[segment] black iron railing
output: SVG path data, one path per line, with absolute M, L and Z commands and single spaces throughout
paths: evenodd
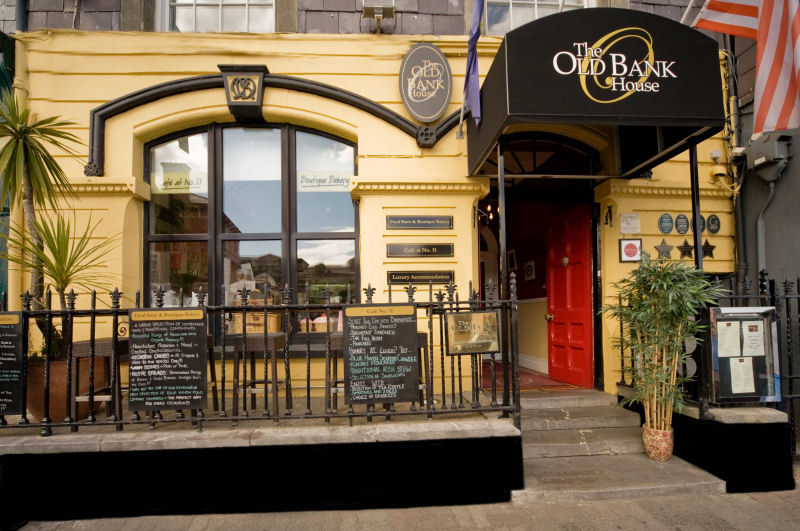
M 129 309 L 141 307 L 141 294 L 137 292 L 131 308 L 123 308 L 123 294 L 116 289 L 108 295 L 108 306 L 100 309 L 97 292 L 91 292 L 89 309 L 76 308 L 78 296 L 71 292 L 65 296 L 65 310 L 53 308 L 52 293 L 46 292 L 43 310 L 33 310 L 30 293 L 22 295 L 22 338 L 29 338 L 29 331 L 37 326 L 42 332 L 40 359 L 43 380 L 33 382 L 31 374 L 33 342 L 28 340 L 22 362 L 21 415 L 13 420 L 0 415 L 0 428 L 36 427 L 43 436 L 51 435 L 56 426 L 74 431 L 87 426 L 112 426 L 121 431 L 125 425 L 187 423 L 202 430 L 204 423 L 259 421 L 277 424 L 288 419 L 319 419 L 327 423 L 337 419 L 372 421 L 374 417 L 446 415 L 489 411 L 512 417 L 516 426 L 520 426 L 516 279 L 512 273 L 508 300 L 498 299 L 496 286 L 486 285 L 487 298 L 481 301 L 470 283 L 468 300 L 460 300 L 454 283 L 436 291 L 433 286 L 404 286 L 406 301 L 393 301 L 389 285 L 389 304 L 415 306 L 418 325 L 419 398 L 412 402 L 344 406 L 344 377 L 339 367 L 345 355 L 341 320 L 334 319 L 347 305 L 332 301 L 330 289 L 324 289 L 322 304 L 296 303 L 293 289 L 283 288 L 281 303 L 253 305 L 247 288 L 238 291 L 238 305 L 210 306 L 202 289 L 195 293 L 198 306 L 205 308 L 208 333 L 208 407 L 194 410 L 129 411 L 127 386 L 123 385 L 123 367 L 128 359 Z M 500 321 L 501 348 L 499 354 L 452 356 L 445 351 L 445 315 L 450 312 L 482 311 L 497 310 Z M 40 388 L 43 396 L 40 420 L 29 418 L 28 388 Z M 56 357 L 65 360 L 66 375 L 54 381 Z M 162 289 L 152 294 L 153 308 L 166 308 Z M 62 406 L 55 406 L 55 385 L 66 386 Z M 365 305 L 373 304 L 374 287 L 363 288 Z M 313 378 L 313 372 L 323 365 L 324 378 Z M 64 418 L 55 419 L 53 412 L 63 407 Z M 291 374 L 301 364 L 305 374 Z M 249 330 L 249 322 L 257 322 L 257 331 Z M 81 366 L 89 373 L 81 379 Z M 1 307 L 8 308 L 5 295 Z M 279 320 L 281 326 L 269 328 Z M 81 404 L 89 407 L 83 414 Z

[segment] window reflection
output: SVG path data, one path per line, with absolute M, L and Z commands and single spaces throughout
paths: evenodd
M 208 145 L 206 132 L 179 138 L 151 149 L 150 180 L 152 206 L 151 211 L 151 232 L 155 234 L 189 234 L 206 233 L 208 229 Z
M 352 146 L 321 136 L 300 132 L 296 133 L 297 171 L 297 231 L 302 232 L 352 232 L 354 228 L 354 210 L 349 190 L 349 184 L 354 172 L 354 150 Z
M 281 231 L 281 131 L 277 129 L 258 129 L 226 128 L 223 133 L 223 231 L 229 233 L 261 233 Z
M 184 306 L 198 306 L 197 292 L 201 286 L 207 294 L 208 290 L 208 246 L 206 242 L 157 242 L 150 244 L 150 288 L 153 293 L 160 288 L 164 290 L 164 305 L 169 307 L 180 306 L 182 301 Z
M 224 257 L 223 262 L 225 289 L 225 304 L 229 305 L 240 304 L 239 292 L 243 287 L 249 290 L 250 303 L 259 305 L 268 304 L 279 304 L 281 300 L 281 241 L 225 241 L 223 248 Z
M 355 244 L 353 240 L 305 240 L 297 242 L 297 267 L 298 291 L 305 293 L 304 298 L 308 298 L 309 303 L 314 304 L 325 303 L 323 291 L 326 285 L 331 289 L 331 302 L 347 302 L 348 286 L 350 287 L 351 298 L 356 295 L 353 291 L 355 286 Z M 306 283 L 309 284 L 306 292 Z

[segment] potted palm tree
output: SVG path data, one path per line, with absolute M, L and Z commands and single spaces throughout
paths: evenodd
M 604 307 L 603 311 L 620 320 L 626 331 L 626 337 L 619 340 L 628 348 L 629 363 L 625 363 L 625 371 L 632 381 L 632 394 L 623 400 L 623 404 L 640 403 L 644 411 L 643 442 L 647 454 L 656 461 L 666 461 L 671 456 L 674 442 L 672 427 L 673 411 L 681 408 L 684 399 L 682 388 L 688 377 L 679 370 L 688 356 L 684 349 L 685 340 L 696 337 L 703 326 L 695 317 L 700 309 L 717 300 L 725 291 L 716 283 L 709 281 L 700 270 L 682 262 L 662 260 L 654 261 L 644 252 L 640 265 L 625 278 L 613 284 L 618 291 L 620 302 Z

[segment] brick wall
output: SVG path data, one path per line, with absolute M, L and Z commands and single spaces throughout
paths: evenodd
M 441 35 L 466 34 L 464 10 L 464 0 L 395 0 L 395 17 L 391 19 L 384 19 L 382 23 L 382 32 L 389 34 L 432 34 Z M 297 0 L 298 16 L 298 33 L 367 33 L 375 31 L 375 20 L 361 19 L 362 0 Z

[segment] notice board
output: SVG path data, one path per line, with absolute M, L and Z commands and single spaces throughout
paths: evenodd
M 710 330 L 713 372 L 712 377 L 713 399 L 714 403 L 757 402 L 771 402 L 780 400 L 780 381 L 779 358 L 776 312 L 774 307 L 721 307 L 710 309 Z
M 344 308 L 344 342 L 345 404 L 411 402 L 419 399 L 419 354 L 417 342 L 417 326 L 416 307 L 412 304 L 393 305 L 389 304 L 351 305 Z
M 21 414 L 22 394 L 23 390 L 22 379 L 22 369 L 25 352 L 23 347 L 22 324 L 22 317 L 20 312 L 0 312 L 0 415 L 12 415 Z
M 207 337 L 206 314 L 203 308 L 173 309 L 136 309 L 129 312 L 130 331 L 129 390 L 129 409 L 138 411 L 180 409 L 202 409 L 207 407 L 206 389 Z

